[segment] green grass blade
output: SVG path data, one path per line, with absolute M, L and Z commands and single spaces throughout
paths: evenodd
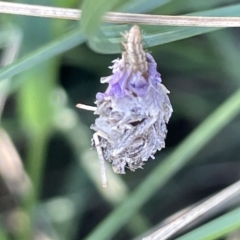
M 192 27 L 177 27 L 155 26 L 142 26 L 143 34 L 143 44 L 144 48 L 146 48 L 164 44 L 179 40 L 184 39 L 195 36 L 205 33 L 214 31 L 221 28 Z M 99 53 L 110 54 L 117 53 L 121 52 L 120 43 L 122 40 L 119 29 L 122 32 L 129 29 L 129 26 L 125 25 L 120 26 L 112 26 L 102 27 L 98 34 L 92 38 L 89 42 L 89 46 L 95 51 Z M 235 5 L 229 6 L 201 12 L 189 14 L 188 15 L 202 16 L 206 16 L 233 17 L 240 16 L 240 3 Z
M 211 240 L 219 238 L 224 236 L 231 232 L 240 227 L 240 208 L 238 208 L 234 210 L 207 223 L 176 239 L 177 240 L 193 240 L 191 239 L 198 240 Z
M 0 71 L 0 81 L 9 78 L 13 77 L 13 76 L 22 72 L 48 59 L 64 52 L 84 42 L 84 38 L 82 32 L 78 29 L 68 33 L 64 36 L 58 39 L 53 41 L 46 45 L 42 47 L 22 58 L 7 66 L 2 68 Z
M 240 102 L 240 90 L 238 90 L 221 105 L 198 127 L 166 158 L 157 166 L 125 201 L 105 218 L 99 225 L 86 239 L 89 240 L 104 240 L 111 239 L 116 232 L 128 221 L 131 216 L 149 200 L 156 191 L 157 191 L 178 171 L 189 161 L 225 126 L 238 114 Z
M 116 8 L 122 2 L 119 0 L 110 0 L 112 1 L 106 0 L 97 0 L 99 1 L 91 0 L 85 0 L 82 7 L 81 24 L 81 26 L 85 34 L 89 37 L 91 37 L 96 31 L 100 25 L 101 23 L 101 19 L 104 13 L 108 11 L 110 11 Z
M 170 0 L 150 0 L 152 1 L 146 0 L 133 0 L 131 1 L 126 1 L 126 2 L 120 9 L 121 12 L 141 13 L 145 13 L 153 10 L 161 6 L 170 2 L 172 1 Z

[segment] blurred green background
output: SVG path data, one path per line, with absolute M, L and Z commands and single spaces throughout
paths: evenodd
M 108 163 L 109 188 L 101 189 L 99 164 L 95 151 L 91 150 L 91 137 L 93 133 L 88 127 L 94 122 L 95 116 L 90 112 L 74 108 L 77 103 L 93 105 L 96 93 L 106 90 L 106 85 L 100 84 L 100 78 L 111 74 L 109 67 L 112 61 L 120 56 L 120 32 L 129 29 L 131 25 L 102 24 L 93 37 L 90 33 L 90 29 L 95 29 L 96 18 L 91 0 L 87 2 L 55 0 L 41 1 L 32 0 L 20 2 L 39 5 L 72 8 L 79 8 L 83 3 L 84 19 L 91 18 L 82 22 L 9 15 L 1 14 L 0 31 L 1 56 L 0 85 L 0 108 L 1 112 L 0 147 L 0 239 L 54 239 L 67 240 L 90 239 L 140 239 L 140 235 L 161 223 L 164 219 L 190 205 L 198 202 L 237 181 L 240 177 L 240 147 L 239 109 L 240 63 L 239 28 L 215 30 L 217 29 L 190 27 L 177 27 L 143 26 L 143 43 L 146 48 L 155 58 L 165 86 L 170 90 L 170 98 L 174 111 L 169 123 L 165 149 L 157 153 L 155 160 L 149 160 L 142 170 L 134 172 L 127 171 L 126 175 L 115 175 Z M 104 6 L 100 11 L 115 10 L 129 12 L 177 15 L 193 13 L 212 16 L 240 16 L 240 2 L 231 0 L 172 0 L 156 1 L 132 0 L 127 2 L 115 1 L 98 1 Z M 240 205 L 239 199 L 229 202 L 214 213 L 210 213 L 192 227 L 197 227 Z M 226 233 L 205 239 L 221 239 L 233 239 L 239 233 Z M 10 67 L 2 67 L 10 63 Z M 198 235 L 195 239 L 203 239 Z

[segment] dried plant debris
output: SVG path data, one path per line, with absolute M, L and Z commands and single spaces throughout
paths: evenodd
M 151 54 L 144 51 L 142 47 L 140 30 L 138 26 L 133 26 L 128 33 L 122 34 L 125 40 L 122 44 L 124 48 L 121 59 L 113 60 L 112 75 L 107 77 L 101 78 L 101 83 L 108 83 L 108 87 L 104 93 L 97 93 L 95 102 L 96 108 L 79 104 L 78 107 L 95 111 L 94 114 L 100 115 L 95 121 L 91 128 L 96 132 L 92 141 L 92 145 L 97 148 L 98 154 L 101 162 L 105 160 L 112 163 L 113 172 L 124 175 L 126 167 L 133 171 L 142 167 L 149 158 L 154 158 L 155 152 L 165 147 L 165 141 L 167 130 L 166 126 L 173 111 L 170 101 L 167 95 L 169 92 L 162 82 L 161 76 L 157 71 L 157 65 Z M 98 146 L 95 140 L 97 136 Z

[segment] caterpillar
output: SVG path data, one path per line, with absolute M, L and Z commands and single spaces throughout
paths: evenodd
M 122 33 L 123 38 L 124 36 L 125 42 L 122 42 L 125 51 L 123 53 L 123 57 L 128 64 L 131 70 L 131 71 L 136 72 L 138 71 L 144 74 L 147 72 L 148 66 L 146 59 L 146 54 L 144 50 L 143 49 L 141 41 L 142 40 L 140 28 L 138 26 L 134 25 L 130 30 L 130 31 L 123 34 Z

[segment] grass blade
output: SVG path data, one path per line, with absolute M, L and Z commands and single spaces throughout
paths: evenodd
M 48 59 L 64 52 L 71 49 L 71 48 L 75 47 L 84 42 L 84 38 L 80 29 L 76 29 L 78 30 L 72 30 L 74 31 L 68 33 L 64 36 L 42 47 L 22 58 L 7 66 L 2 68 L 0 71 L 0 81 L 7 78 L 10 78 L 44 61 Z
M 167 239 L 171 237 L 182 229 L 190 224 L 195 220 L 200 218 L 201 216 L 205 215 L 211 210 L 224 203 L 240 196 L 240 181 L 238 181 L 230 186 L 201 203 L 188 211 L 157 230 L 152 233 L 143 239 L 144 240 L 148 240 Z
M 154 9 L 159 7 L 172 1 L 170 0 L 150 0 L 152 1 L 144 0 L 134 0 L 130 1 L 127 1 L 120 9 L 121 12 L 128 12 L 135 13 L 133 12 L 140 13 L 145 13 L 154 10 Z
M 219 238 L 224 236 L 231 232 L 240 227 L 240 208 L 238 208 L 217 218 L 207 223 L 176 239 L 177 240 L 193 240 L 191 239 L 198 240 L 210 240 Z

